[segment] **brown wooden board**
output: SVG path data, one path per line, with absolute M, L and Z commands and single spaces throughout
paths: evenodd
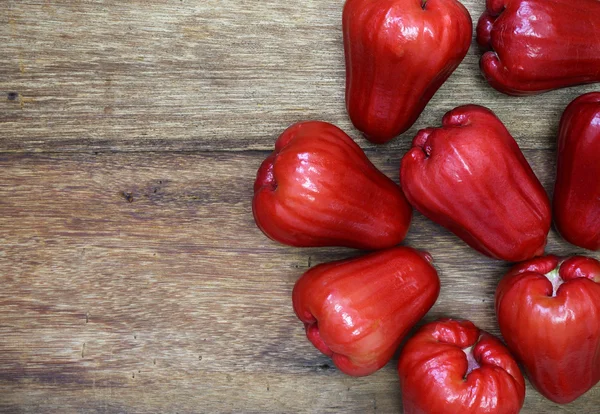
M 251 212 L 252 185 L 256 170 L 273 146 L 274 139 L 292 122 L 305 119 L 325 119 L 345 129 L 363 146 L 374 163 L 397 182 L 399 162 L 417 128 L 439 124 L 442 114 L 459 104 L 478 103 L 493 108 L 515 136 L 541 180 L 551 194 L 555 164 L 555 138 L 559 115 L 572 98 L 599 87 L 577 87 L 528 98 L 508 98 L 487 87 L 477 68 L 479 52 L 475 47 L 411 130 L 386 146 L 374 147 L 351 127 L 344 109 L 344 73 L 340 23 L 342 1 L 309 0 L 304 2 L 223 0 L 143 1 L 1 1 L 0 7 L 0 411 L 9 413 L 292 412 L 400 412 L 401 401 L 394 361 L 370 377 L 356 379 L 343 375 L 305 339 L 302 324 L 294 317 L 290 295 L 295 280 L 311 265 L 361 254 L 344 248 L 296 249 L 270 242 L 255 226 Z M 417 214 L 405 244 L 431 251 L 442 280 L 441 297 L 424 321 L 443 316 L 465 318 L 498 335 L 493 306 L 494 287 L 509 265 L 480 256 L 447 231 Z M 595 413 L 600 405 L 600 386 L 572 404 L 562 407 L 549 402 L 528 386 L 524 413 Z M 547 251 L 560 254 L 587 253 L 562 241 L 553 229 Z M 467 1 L 475 21 L 483 9 L 483 2 Z

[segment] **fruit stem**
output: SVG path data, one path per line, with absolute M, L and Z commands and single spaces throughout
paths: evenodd
M 475 347 L 477 343 L 469 347 L 462 349 L 466 356 L 468 365 L 466 373 L 464 378 L 466 379 L 469 374 L 473 371 L 481 367 L 480 366 L 480 365 L 476 359 L 473 352 L 473 348 Z
M 561 278 L 559 273 L 560 265 L 556 267 L 556 268 L 549 272 L 545 274 L 545 277 L 551 282 L 553 290 L 552 295 L 552 297 L 556 297 L 557 292 L 559 288 L 564 282 L 565 281 Z

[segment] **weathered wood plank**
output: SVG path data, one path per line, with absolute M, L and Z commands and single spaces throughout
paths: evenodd
M 0 120 L 3 124 L 0 152 L 45 151 L 173 151 L 269 149 L 277 135 L 290 124 L 299 120 L 318 119 L 333 122 L 358 138 L 358 132 L 352 128 L 344 109 L 344 70 L 340 19 L 343 1 L 310 0 L 301 2 L 220 0 L 184 1 L 58 1 L 8 0 L 0 3 Z M 386 150 L 406 149 L 417 129 L 439 124 L 442 114 L 460 104 L 475 103 L 489 106 L 500 116 L 524 148 L 553 148 L 559 116 L 567 103 L 578 95 L 599 88 L 595 86 L 576 87 L 529 98 L 511 98 L 495 92 L 485 82 L 477 69 L 480 52 L 474 44 L 463 64 L 438 93 L 415 126 L 402 137 L 385 146 Z M 484 7 L 483 0 L 466 0 L 465 4 L 471 12 L 475 24 Z M 359 138 L 360 145 L 371 146 L 364 139 Z
M 360 254 L 350 249 L 294 249 L 271 242 L 255 227 L 251 212 L 252 182 L 256 170 L 266 152 L 188 154 L 162 153 L 70 154 L 5 154 L 0 157 L 0 266 L 1 272 L 0 312 L 0 410 L 6 412 L 290 412 L 398 412 L 401 406 L 394 361 L 372 377 L 354 379 L 343 375 L 305 339 L 302 326 L 293 314 L 290 295 L 294 282 L 310 265 Z M 431 251 L 442 280 L 442 295 L 425 320 L 446 316 L 469 318 L 483 328 L 498 335 L 493 308 L 493 291 L 507 265 L 481 256 L 436 225 L 417 215 L 406 243 Z M 524 412 L 595 412 L 600 398 L 599 386 L 569 407 L 557 407 L 529 388 Z M 537 150 L 525 152 L 543 182 L 550 185 L 554 171 L 554 152 Z M 368 154 L 389 177 L 397 178 L 398 157 L 373 151 Z M 563 254 L 581 252 L 551 233 L 548 251 Z

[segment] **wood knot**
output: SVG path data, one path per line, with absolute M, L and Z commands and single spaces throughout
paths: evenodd
M 122 192 L 122 196 L 130 203 L 132 203 L 134 200 L 133 194 L 128 192 Z

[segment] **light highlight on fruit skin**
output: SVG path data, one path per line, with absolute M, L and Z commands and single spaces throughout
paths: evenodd
M 431 98 L 457 67 L 466 55 L 471 41 L 472 25 L 470 15 L 464 6 L 456 0 L 430 0 L 425 3 L 420 0 L 346 0 L 342 16 L 346 67 L 346 107 L 353 124 L 371 141 L 378 144 L 384 143 L 409 129 L 417 119 Z
M 354 376 L 369 375 L 384 366 L 391 358 L 405 335 L 429 310 L 439 295 L 440 285 L 436 270 L 430 263 L 430 255 L 405 247 L 397 247 L 357 258 L 320 265 L 306 272 L 297 282 L 292 293 L 294 309 L 298 317 L 305 325 L 307 337 L 319 351 L 332 358 L 333 362 L 342 372 Z
M 526 160 L 515 141 L 499 119 L 489 109 L 474 105 L 468 105 L 453 109 L 443 117 L 441 128 L 429 128 L 419 131 L 413 142 L 413 146 L 402 159 L 400 171 L 401 186 L 409 202 L 420 212 L 435 222 L 447 228 L 476 250 L 490 257 L 513 262 L 522 261 L 543 253 L 551 222 L 550 204 L 545 191 Z
M 343 246 L 372 250 L 395 246 L 403 240 L 408 230 L 412 216 L 412 211 L 399 186 L 373 166 L 364 153 L 353 140 L 337 127 L 323 122 L 303 122 L 289 127 L 277 140 L 274 151 L 263 163 L 258 171 L 254 187 L 253 214 L 258 227 L 269 237 L 282 243 L 298 247 Z
M 578 256 L 562 260 L 555 256 L 546 256 L 517 265 L 501 280 L 496 293 L 496 311 L 501 332 L 507 344 L 524 366 L 533 385 L 546 397 L 555 402 L 563 404 L 573 401 L 595 385 L 600 379 L 600 283 L 600 263 L 594 259 Z M 561 281 L 552 282 L 558 277 Z
M 600 82 L 600 40 L 596 34 L 600 25 L 600 3 L 596 0 L 581 0 L 577 1 L 565 0 L 488 0 L 487 9 L 480 18 L 476 29 L 478 45 L 491 50 L 484 53 L 480 61 L 481 70 L 491 86 L 503 93 L 519 96 L 535 94 L 578 84 Z
M 516 362 L 507 349 L 498 339 L 479 329 L 469 321 L 443 319 L 425 325 L 407 342 L 400 355 L 398 370 L 404 410 L 405 414 L 430 413 L 446 413 L 477 414 L 481 413 L 498 414 L 517 414 L 524 403 L 525 387 L 524 380 Z

